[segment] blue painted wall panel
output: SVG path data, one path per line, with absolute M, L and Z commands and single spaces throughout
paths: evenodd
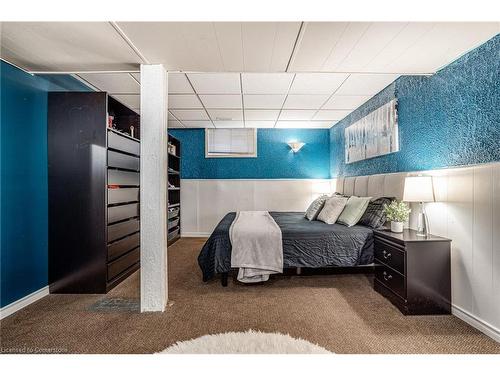
M 1 233 L 0 276 L 1 280 L 0 303 L 2 307 L 46 286 L 48 282 L 48 237 L 47 154 L 47 92 L 60 90 L 77 91 L 88 91 L 88 88 L 69 76 L 57 76 L 57 84 L 43 78 L 29 75 L 1 61 L 0 70 L 1 102 L 0 106 L 1 130 Z
M 169 132 L 181 141 L 182 155 L 181 173 L 183 179 L 278 179 L 282 178 L 303 179 L 314 179 L 329 178 L 329 129 L 259 129 L 257 134 L 258 152 L 258 158 L 205 158 L 205 136 L 204 129 L 173 129 Z M 306 143 L 298 153 L 292 153 L 286 142 L 295 140 Z
M 413 76 L 405 76 L 401 77 L 340 122 L 330 130 L 331 150 L 330 164 L 332 177 L 339 176 L 353 176 L 405 171 L 414 171 L 500 161 L 500 36 L 498 35 L 444 68 L 431 77 Z M 399 152 L 345 165 L 344 144 L 344 129 L 359 119 L 394 98 L 398 98 L 398 106 L 400 146 Z

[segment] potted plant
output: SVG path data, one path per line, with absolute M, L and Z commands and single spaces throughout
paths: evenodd
M 384 211 L 386 215 L 387 219 L 391 221 L 391 231 L 396 233 L 400 233 L 403 231 L 403 227 L 404 223 L 408 220 L 411 210 L 406 203 L 394 200 L 388 205 L 384 204 Z

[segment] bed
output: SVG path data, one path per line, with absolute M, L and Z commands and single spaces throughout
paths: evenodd
M 316 220 L 310 221 L 305 218 L 303 212 L 269 212 L 282 231 L 283 251 L 283 258 L 284 268 L 299 268 L 352 267 L 373 264 L 373 232 L 372 228 L 359 225 L 348 227 L 338 224 L 327 224 Z M 229 234 L 229 229 L 236 216 L 236 212 L 230 212 L 222 219 L 204 245 L 198 257 L 198 262 L 203 274 L 203 281 L 211 280 L 218 274 L 222 274 L 222 284 L 227 286 L 227 275 L 231 268 L 231 244 Z

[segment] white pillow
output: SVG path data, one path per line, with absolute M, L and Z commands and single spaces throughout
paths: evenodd
M 314 200 L 310 205 L 307 210 L 304 216 L 309 220 L 311 221 L 316 219 L 325 202 L 328 197 L 327 195 L 322 195 Z
M 326 201 L 322 209 L 317 218 L 319 220 L 324 222 L 328 224 L 334 224 L 342 212 L 348 200 L 347 197 L 338 196 L 334 196 L 326 200 Z
M 338 219 L 338 223 L 345 225 L 349 227 L 356 225 L 363 215 L 367 208 L 370 201 L 371 197 L 361 197 L 351 196 L 348 200 L 346 204 L 344 209 L 340 215 Z

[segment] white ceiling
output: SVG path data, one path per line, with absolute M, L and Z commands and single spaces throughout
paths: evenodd
M 289 127 L 328 128 L 403 74 L 432 74 L 461 55 L 483 43 L 500 31 L 500 23 L 325 22 L 287 22 L 181 22 L 7 23 L 1 23 L 1 55 L 3 59 L 31 72 L 70 72 L 94 88 L 108 92 L 134 110 L 139 111 L 140 74 L 136 73 L 141 63 L 162 63 L 169 71 L 169 127 Z
M 397 78 L 395 74 L 297 73 L 169 73 L 169 99 L 168 106 L 170 114 L 169 127 L 256 127 L 260 128 L 281 127 L 329 128 Z M 76 76 L 99 90 L 108 92 L 115 98 L 136 111 L 140 111 L 140 101 L 138 77 L 128 73 L 81 73 Z

